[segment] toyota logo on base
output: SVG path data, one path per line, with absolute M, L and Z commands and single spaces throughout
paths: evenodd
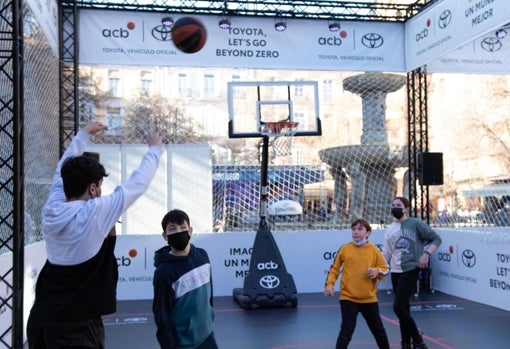
M 273 275 L 264 275 L 259 281 L 260 286 L 267 289 L 273 289 L 279 286 L 280 282 L 279 278 Z

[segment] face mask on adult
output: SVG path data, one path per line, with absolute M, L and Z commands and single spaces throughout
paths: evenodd
M 404 213 L 403 214 L 403 209 L 399 207 L 393 207 L 391 210 L 391 214 L 397 219 L 399 219 L 403 217 Z
M 190 240 L 190 236 L 188 231 L 184 231 L 176 233 L 167 236 L 168 241 L 168 245 L 177 250 L 182 251 L 185 249 L 188 244 Z

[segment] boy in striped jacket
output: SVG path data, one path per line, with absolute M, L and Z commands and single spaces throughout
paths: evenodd
M 163 247 L 155 253 L 155 268 L 153 283 L 154 289 L 153 310 L 154 318 L 157 328 L 156 337 L 162 349 L 218 349 L 213 330 L 213 323 L 214 317 L 211 267 L 209 258 L 206 251 L 191 244 L 190 239 L 193 231 L 188 215 L 183 211 L 175 209 L 167 213 L 162 221 L 163 237 L 168 242 L 168 246 Z

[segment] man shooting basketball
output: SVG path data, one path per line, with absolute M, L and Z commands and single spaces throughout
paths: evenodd
M 38 277 L 36 288 L 35 301 L 29 316 L 27 328 L 29 349 L 85 348 L 104 349 L 104 328 L 101 316 L 116 312 L 116 291 L 118 268 L 114 254 L 115 242 L 114 226 L 121 215 L 133 202 L 145 192 L 155 174 L 162 152 L 162 136 L 159 132 L 151 133 L 148 137 L 149 148 L 138 167 L 126 181 L 116 188 L 112 194 L 102 196 L 101 186 L 107 174 L 103 166 L 94 158 L 83 154 L 86 145 L 92 135 L 107 129 L 102 123 L 94 122 L 84 127 L 74 138 L 59 162 L 53 180 L 49 197 L 42 210 L 42 231 L 46 246 L 47 260 Z

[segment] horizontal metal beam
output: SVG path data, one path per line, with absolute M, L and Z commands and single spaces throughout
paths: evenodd
M 267 0 L 215 1 L 170 0 L 156 1 L 152 3 L 141 3 L 137 0 L 125 1 L 120 3 L 98 0 L 83 0 L 79 1 L 61 0 L 61 6 L 66 7 L 76 6 L 80 8 L 91 8 L 98 9 L 172 13 L 181 13 L 228 16 L 276 17 L 289 18 L 324 19 L 351 20 L 376 21 L 392 21 L 403 22 L 418 13 L 420 9 L 430 2 L 430 0 L 418 0 L 410 4 L 371 2 L 337 1 L 317 0 Z

